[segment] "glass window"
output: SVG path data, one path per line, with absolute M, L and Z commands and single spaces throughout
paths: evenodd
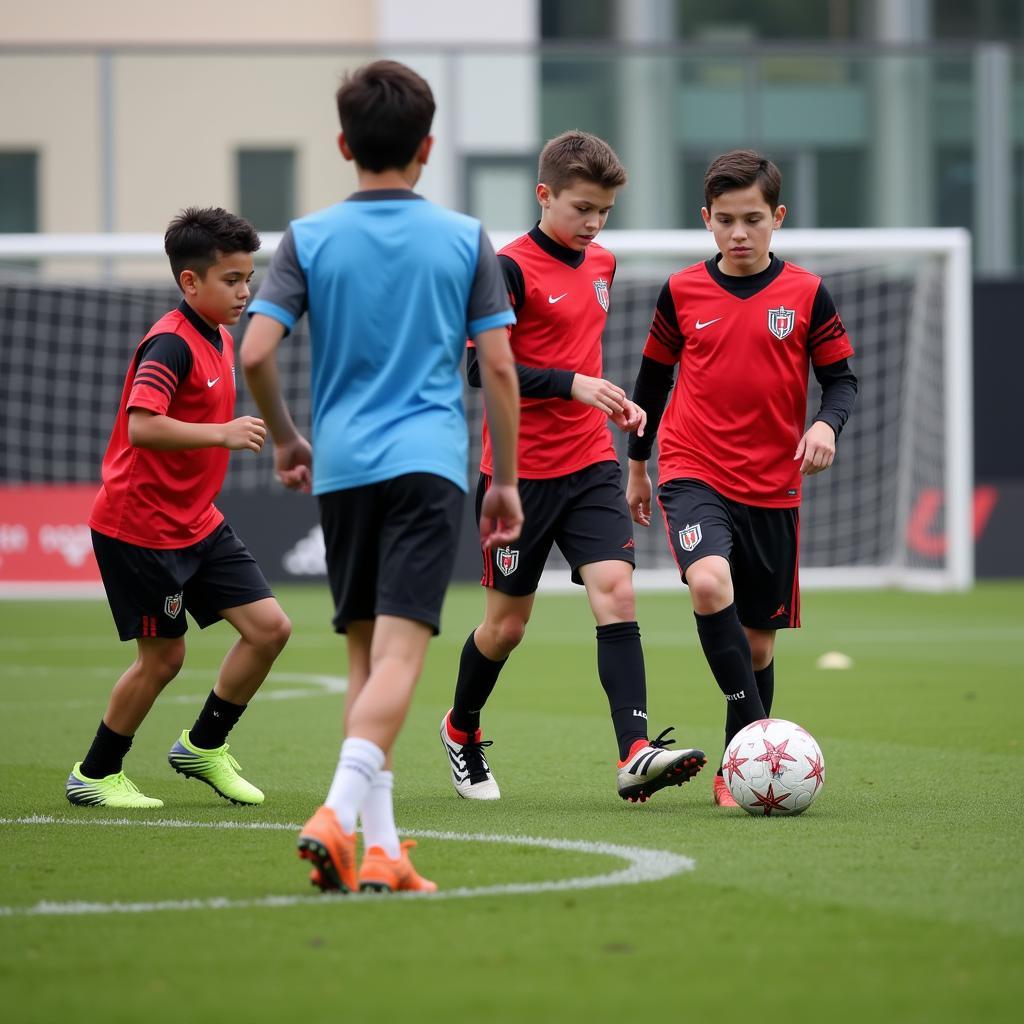
M 614 0 L 547 0 L 540 1 L 541 38 L 545 40 L 606 40 L 612 38 L 614 21 Z
M 536 160 L 532 157 L 494 156 L 473 156 L 466 159 L 466 200 L 464 207 L 471 215 L 479 219 L 488 230 L 525 232 L 538 220 L 539 210 L 535 197 L 536 175 Z
M 0 151 L 0 233 L 32 233 L 38 231 L 38 154 L 34 151 Z
M 714 4 L 706 0 L 676 0 L 678 35 L 686 39 L 732 38 L 789 39 L 856 39 L 872 5 L 871 0 L 759 0 L 715 0 Z
M 976 40 L 985 39 L 1008 41 L 1024 39 L 1024 7 L 1019 0 L 973 0 L 969 3 L 959 0 L 932 0 L 933 35 L 938 39 Z
M 295 153 L 294 149 L 246 148 L 238 150 L 236 162 L 237 178 L 238 212 L 261 231 L 284 231 L 295 215 Z

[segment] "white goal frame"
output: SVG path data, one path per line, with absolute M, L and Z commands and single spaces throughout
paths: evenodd
M 945 432 L 943 460 L 947 554 L 943 568 L 916 569 L 898 565 L 813 568 L 800 571 L 804 587 L 859 588 L 897 587 L 937 591 L 969 589 L 974 583 L 973 494 L 972 326 L 971 315 L 971 253 L 969 232 L 958 228 L 919 229 L 782 229 L 774 236 L 773 247 L 784 259 L 788 253 L 846 257 L 884 253 L 911 257 L 938 256 L 942 261 L 942 301 Z M 0 234 L 0 268 L 6 261 L 80 258 L 108 262 L 163 256 L 163 237 L 156 234 Z M 649 256 L 673 260 L 679 267 L 709 257 L 714 246 L 707 232 L 698 230 L 626 231 L 603 231 L 600 243 L 621 257 Z M 674 570 L 642 569 L 637 572 L 638 589 L 674 588 L 680 584 Z M 281 240 L 281 233 L 262 233 L 261 258 L 273 253 Z M 511 232 L 491 232 L 496 249 L 516 236 Z M 561 588 L 552 579 L 544 589 Z

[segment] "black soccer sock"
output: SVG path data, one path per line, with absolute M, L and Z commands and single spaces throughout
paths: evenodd
M 774 697 L 774 659 L 768 665 L 754 673 L 759 694 L 766 718 L 770 716 Z
M 195 723 L 189 731 L 189 740 L 195 747 L 206 750 L 218 748 L 224 744 L 229 733 L 243 713 L 247 705 L 237 705 L 224 700 L 211 691 Z
M 480 727 L 480 715 L 496 684 L 501 671 L 509 658 L 496 661 L 487 658 L 475 644 L 475 630 L 468 635 L 460 659 L 459 671 L 450 721 L 454 728 L 469 733 L 471 737 Z
M 607 697 L 618 746 L 620 760 L 625 760 L 632 745 L 639 739 L 647 739 L 647 707 L 645 666 L 640 633 L 637 622 L 631 621 L 596 626 L 598 673 Z
M 705 616 L 694 612 L 699 638 L 708 664 L 727 701 L 726 742 L 746 725 L 765 717 L 752 666 L 749 642 L 739 620 L 735 603 L 720 611 Z
M 96 780 L 121 771 L 124 759 L 132 745 L 133 736 L 124 736 L 111 730 L 102 720 L 87 755 L 81 763 L 80 772 L 87 778 Z
M 766 718 L 770 716 L 774 693 L 774 660 L 761 670 L 755 670 L 754 675 Z M 725 729 L 725 747 L 727 748 L 732 739 L 743 727 L 739 714 L 734 704 L 730 702 L 727 706 Z M 718 774 L 722 774 L 720 768 Z

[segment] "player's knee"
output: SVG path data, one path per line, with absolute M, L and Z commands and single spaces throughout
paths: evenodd
M 286 614 L 281 609 L 260 623 L 260 627 L 250 641 L 266 656 L 274 658 L 281 652 L 291 636 L 292 625 Z
M 687 572 L 686 579 L 694 605 L 698 609 L 711 609 L 718 610 L 730 604 L 729 580 L 724 580 L 716 573 L 702 569 L 698 570 L 691 569 Z
M 606 613 L 612 616 L 614 620 L 626 622 L 635 620 L 636 616 L 635 599 L 635 594 L 631 578 L 626 577 L 616 581 L 602 596 Z
M 513 650 L 521 643 L 525 636 L 527 620 L 519 616 L 506 616 L 493 625 L 492 632 L 492 637 L 495 647 L 506 655 Z
M 748 637 L 750 643 L 752 667 L 755 671 L 759 671 L 767 667 L 772 661 L 774 654 L 774 636 L 767 637 L 754 635 Z
M 186 650 L 184 639 L 160 645 L 156 650 L 147 651 L 141 660 L 143 670 L 159 687 L 164 687 L 178 675 L 184 663 Z

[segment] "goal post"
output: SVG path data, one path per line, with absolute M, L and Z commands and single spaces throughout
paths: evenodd
M 806 480 L 801 511 L 801 579 L 805 586 L 965 589 L 974 582 L 970 235 L 962 229 L 781 230 L 774 235 L 773 252 L 823 276 L 850 334 L 861 391 L 830 471 Z M 0 487 L 95 483 L 128 358 L 143 331 L 178 300 L 158 235 L 0 235 L 0 425 L 3 429 Z M 658 293 L 669 273 L 712 255 L 715 243 L 706 231 L 608 231 L 599 240 L 618 260 L 604 345 L 604 374 L 629 391 L 637 369 Z M 638 588 L 678 587 L 678 577 L 660 521 L 647 530 L 636 528 Z M 308 350 L 304 321 L 299 323 L 293 344 L 281 347 L 282 381 L 299 425 L 309 425 Z M 232 461 L 225 490 L 255 490 L 275 487 L 270 459 Z M 480 392 L 467 389 L 472 478 L 479 454 Z M 280 241 L 280 233 L 263 233 L 256 280 Z M 555 556 L 545 586 L 569 579 Z M 820 394 L 811 376 L 808 409 L 812 415 Z M 255 411 L 240 386 L 239 413 Z M 515 236 L 491 233 L 496 248 Z

